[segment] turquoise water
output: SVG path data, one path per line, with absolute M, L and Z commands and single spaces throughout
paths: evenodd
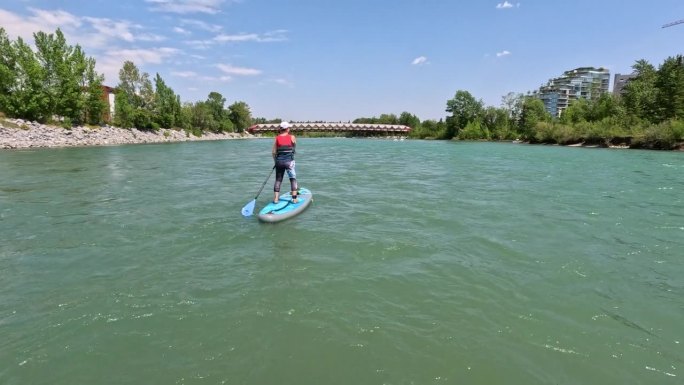
M 314 202 L 303 215 L 275 225 L 240 216 L 240 209 L 254 197 L 271 168 L 269 140 L 257 140 L 12 151 L 0 151 L 0 384 L 660 384 L 682 384 L 684 370 L 684 153 L 535 146 L 514 144 L 340 139 L 299 139 L 297 169 L 301 185 L 314 191 Z M 272 178 L 257 201 L 256 211 L 271 198 Z

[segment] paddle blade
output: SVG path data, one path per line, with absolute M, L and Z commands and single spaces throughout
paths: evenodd
M 252 215 L 255 207 L 256 199 L 254 199 L 244 206 L 241 211 L 243 216 L 248 217 Z

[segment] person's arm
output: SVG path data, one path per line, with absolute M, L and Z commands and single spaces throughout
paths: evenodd
M 291 135 L 291 138 L 293 146 L 293 154 L 296 153 L 296 137 L 293 135 Z
M 277 152 L 276 140 L 275 142 L 275 139 L 272 147 L 272 156 L 274 161 L 275 161 Z

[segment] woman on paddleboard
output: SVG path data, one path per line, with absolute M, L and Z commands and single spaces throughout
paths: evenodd
M 272 155 L 275 162 L 276 176 L 274 186 L 274 203 L 278 203 L 279 199 L 280 189 L 283 178 L 285 172 L 287 172 L 290 181 L 291 187 L 292 203 L 298 203 L 297 192 L 297 182 L 296 178 L 294 154 L 295 154 L 296 140 L 295 136 L 290 134 L 290 124 L 284 121 L 280 123 L 279 132 L 275 139 L 272 150 Z

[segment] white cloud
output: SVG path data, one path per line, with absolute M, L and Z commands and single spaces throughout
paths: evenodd
M 136 28 L 132 23 L 125 21 L 115 21 L 105 18 L 101 18 L 85 17 L 84 20 L 88 21 L 97 32 L 98 32 L 99 36 L 104 36 L 112 38 L 119 39 L 129 42 L 135 41 L 135 34 L 130 30 Z
M 175 13 L 182 14 L 199 13 L 216 14 L 221 11 L 221 5 L 225 0 L 144 0 L 151 5 L 150 10 L 160 12 Z
M 254 33 L 243 33 L 230 35 L 226 34 L 220 34 L 215 37 L 214 36 L 214 40 L 220 42 L 275 42 L 284 41 L 288 39 L 284 36 L 287 30 L 277 30 L 275 31 L 267 32 L 261 35 Z
M 509 9 L 515 7 L 519 8 L 520 7 L 520 3 L 517 3 L 514 5 L 511 3 L 507 1 L 502 2 L 504 3 L 498 3 L 496 7 L 498 9 Z
M 54 33 L 59 27 L 65 35 L 68 35 L 82 25 L 82 21 L 76 16 L 67 12 L 61 11 L 48 11 L 32 8 L 29 9 L 33 16 L 24 17 L 6 10 L 0 9 L 0 14 L 1 26 L 5 29 L 9 37 L 13 39 L 20 37 L 29 44 L 33 42 L 33 33 L 37 32 Z
M 261 37 L 259 41 L 262 42 L 275 42 L 286 41 L 287 39 L 288 38 L 284 35 L 289 31 L 285 30 L 280 29 L 282 30 L 277 30 L 264 33 Z
M 198 74 L 196 72 L 192 71 L 173 71 L 172 70 L 171 75 L 184 78 L 193 78 L 197 77 Z
M 280 78 L 270 80 L 274 83 L 288 87 L 292 88 L 294 85 L 292 82 L 286 79 Z
M 55 29 L 58 27 L 78 27 L 82 24 L 77 16 L 61 10 L 51 11 L 32 8 L 27 8 L 35 15 L 29 19 L 37 23 L 53 27 Z
M 502 57 L 507 56 L 511 54 L 512 53 L 506 50 L 505 50 L 501 52 L 497 52 L 496 55 L 498 57 Z
M 209 49 L 215 45 L 214 41 L 210 40 L 189 40 L 184 42 L 184 44 L 191 46 L 191 48 L 202 50 L 206 50 Z
M 222 28 L 220 25 L 210 24 L 203 21 L 191 19 L 183 19 L 180 21 L 182 26 L 188 26 L 193 27 L 215 33 L 221 30 Z
M 156 64 L 161 63 L 166 59 L 178 53 L 180 51 L 176 48 L 164 47 L 159 48 L 143 49 L 121 49 L 109 51 L 107 55 L 119 57 L 122 61 L 129 60 L 137 64 L 154 63 Z
M 225 73 L 229 75 L 248 76 L 253 76 L 258 75 L 262 73 L 262 71 L 257 69 L 241 67 L 236 67 L 229 64 L 218 64 L 215 66 Z
M 254 41 L 258 41 L 259 38 L 257 34 L 244 34 L 232 35 L 220 34 L 213 39 L 220 42 L 235 42 Z
M 190 35 L 191 33 L 191 32 L 180 27 L 175 27 L 174 26 L 173 31 L 179 34 L 186 35 Z
M 414 65 L 423 65 L 428 63 L 427 58 L 424 56 L 419 56 L 413 60 L 411 64 Z
M 215 77 L 217 76 L 209 76 L 201 75 L 194 71 L 171 71 L 171 75 L 181 78 L 191 79 L 195 79 L 207 82 L 228 82 L 234 79 L 230 76 L 226 75 Z
M 125 61 L 132 61 L 142 72 L 142 68 L 147 63 L 158 64 L 167 60 L 180 52 L 176 48 L 161 47 L 163 48 L 139 49 L 113 49 L 108 51 L 101 57 L 97 59 L 97 70 L 105 75 L 105 84 L 110 85 L 114 85 L 118 83 L 118 74 Z

